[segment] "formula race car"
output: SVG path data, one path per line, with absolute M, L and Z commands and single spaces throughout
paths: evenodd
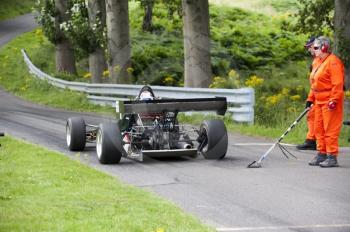
M 206 98 L 184 99 L 156 99 L 150 86 L 144 86 L 135 100 L 121 102 L 119 109 L 122 114 L 121 119 L 116 122 L 112 122 L 102 123 L 98 125 L 90 125 L 85 123 L 83 118 L 75 117 L 69 118 L 66 125 L 66 139 L 68 148 L 73 151 L 83 151 L 86 143 L 96 143 L 96 149 L 98 160 L 103 164 L 108 164 L 119 163 L 122 157 L 143 161 L 143 156 L 154 157 L 169 157 L 188 156 L 194 158 L 201 154 L 207 159 L 221 159 L 225 157 L 227 151 L 228 139 L 226 128 L 223 121 L 219 119 L 209 120 L 204 120 L 198 129 L 192 126 L 186 125 L 180 125 L 177 119 L 178 112 L 195 111 L 214 111 L 220 115 L 224 115 L 227 109 L 227 105 L 226 98 L 222 97 Z

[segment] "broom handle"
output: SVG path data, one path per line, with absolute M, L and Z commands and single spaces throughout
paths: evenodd
M 304 110 L 299 116 L 290 126 L 285 132 L 278 140 L 276 143 L 277 143 L 281 142 L 286 135 L 293 129 L 295 125 L 299 123 L 299 122 L 306 114 L 311 108 L 312 107 L 308 107 L 304 109 Z

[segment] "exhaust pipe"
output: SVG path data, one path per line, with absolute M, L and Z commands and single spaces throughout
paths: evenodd
M 193 147 L 194 146 L 188 143 L 183 142 L 179 142 L 177 147 L 180 149 L 192 149 Z

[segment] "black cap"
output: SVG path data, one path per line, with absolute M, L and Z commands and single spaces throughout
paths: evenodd
M 315 36 L 311 36 L 306 42 L 304 46 L 306 48 L 310 48 L 311 44 L 312 45 L 316 38 Z

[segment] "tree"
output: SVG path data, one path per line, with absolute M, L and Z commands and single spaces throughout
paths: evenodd
M 131 65 L 131 48 L 129 32 L 129 23 L 128 4 L 128 0 L 106 0 L 106 15 L 107 35 L 108 57 L 108 67 L 111 79 L 113 83 L 126 83 L 130 82 L 128 75 L 128 69 Z
M 212 72 L 211 71 L 210 43 L 209 20 L 209 9 L 208 0 L 182 0 L 183 14 L 183 20 L 184 24 L 183 28 L 184 34 L 184 49 L 185 69 L 184 73 L 185 85 L 187 87 L 207 87 L 210 85 Z
M 99 43 L 94 50 L 89 55 L 89 70 L 91 74 L 92 80 L 91 78 L 92 83 L 101 83 L 102 79 L 103 71 L 107 68 L 104 50 Z M 92 30 L 96 33 L 102 33 L 97 30 L 93 30 L 99 27 L 103 29 L 106 25 L 106 15 L 105 0 L 88 0 L 88 5 L 89 23 Z
M 152 31 L 153 23 L 152 24 L 153 9 L 155 2 L 155 0 L 140 0 L 141 5 L 144 9 L 144 15 L 142 27 L 142 30 L 145 31 L 151 32 Z
M 350 91 L 350 0 L 335 0 L 335 13 L 334 17 L 335 33 L 335 51 L 342 59 L 346 68 L 345 72 L 346 78 L 346 89 Z
M 66 72 L 72 74 L 76 74 L 75 59 L 74 51 L 70 42 L 64 34 L 61 29 L 61 24 L 66 23 L 68 19 L 69 21 L 70 15 L 66 14 L 69 7 L 67 1 L 61 0 L 38 0 L 35 5 L 35 8 L 37 12 L 36 17 L 35 15 L 37 21 L 42 27 L 44 34 L 48 39 L 51 43 L 55 44 L 56 50 L 56 71 L 61 72 Z
M 63 32 L 60 28 L 60 24 L 69 20 L 70 15 L 65 13 L 68 11 L 68 1 L 64 0 L 55 0 L 55 12 L 56 10 L 55 18 L 55 22 L 56 52 L 56 70 L 59 72 L 66 72 L 72 74 L 76 74 L 75 57 L 73 48 L 69 40 L 65 36 Z

